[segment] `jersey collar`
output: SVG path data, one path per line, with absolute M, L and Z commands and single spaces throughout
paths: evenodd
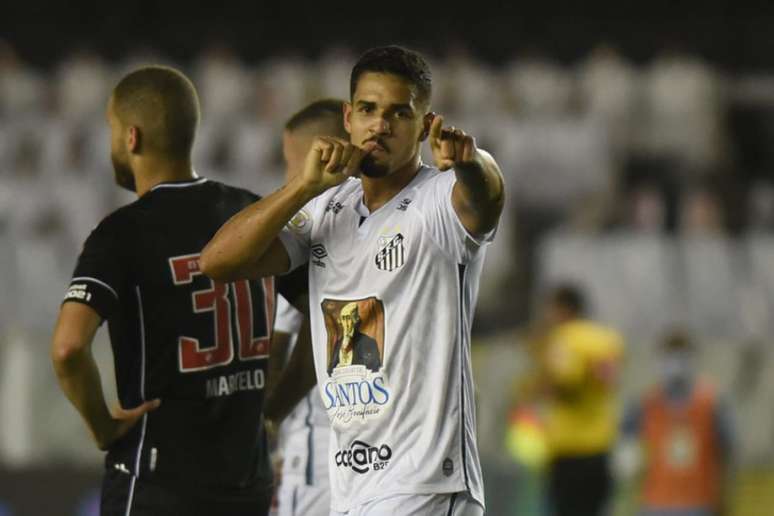
M 203 183 L 207 182 L 207 178 L 203 177 L 198 177 L 188 180 L 176 181 L 172 181 L 162 182 L 156 185 L 150 189 L 151 192 L 161 188 L 183 188 L 191 186 L 203 184 Z
M 394 203 L 398 199 L 402 198 L 404 193 L 410 189 L 418 180 L 422 176 L 428 171 L 432 169 L 420 161 L 418 171 L 408 184 L 407 184 L 386 203 L 374 212 L 374 214 L 386 208 Z M 373 214 L 368 209 L 363 200 L 362 183 L 357 193 L 357 200 L 353 207 L 359 216 L 366 218 Z

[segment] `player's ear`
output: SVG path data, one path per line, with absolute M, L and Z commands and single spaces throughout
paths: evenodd
M 140 134 L 139 129 L 135 126 L 131 126 L 128 128 L 127 145 L 129 152 L 134 153 L 138 153 L 140 149 Z
M 424 115 L 423 120 L 423 130 L 420 136 L 420 141 L 424 141 L 428 138 L 430 130 L 431 125 L 436 114 L 430 111 Z
M 347 133 L 351 135 L 351 120 L 350 122 L 352 111 L 352 104 L 349 102 L 343 102 L 343 109 L 344 127 Z

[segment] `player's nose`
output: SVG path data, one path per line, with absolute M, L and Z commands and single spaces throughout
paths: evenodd
M 370 128 L 372 134 L 377 135 L 386 135 L 390 133 L 391 128 L 388 120 L 383 117 L 377 117 Z

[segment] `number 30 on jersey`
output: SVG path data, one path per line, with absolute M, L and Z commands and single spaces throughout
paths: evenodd
M 274 285 L 273 278 L 263 278 L 263 320 L 259 327 L 260 335 L 254 336 L 253 297 L 249 280 L 243 280 L 227 283 L 214 282 L 208 278 L 209 288 L 193 291 L 192 296 L 193 312 L 197 314 L 213 313 L 214 319 L 214 343 L 204 342 L 198 338 L 187 336 L 179 336 L 178 341 L 179 367 L 182 372 L 192 372 L 205 370 L 226 365 L 232 362 L 234 355 L 232 328 L 232 319 L 235 319 L 238 336 L 238 354 L 241 361 L 261 359 L 268 357 L 274 305 Z M 202 274 L 199 268 L 199 253 L 175 257 L 169 259 L 173 282 L 177 287 L 191 284 L 195 276 Z

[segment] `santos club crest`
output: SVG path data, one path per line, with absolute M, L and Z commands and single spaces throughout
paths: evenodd
M 405 262 L 405 240 L 402 234 L 398 233 L 399 234 L 380 237 L 378 241 L 379 250 L 375 258 L 375 262 L 378 269 L 388 271 L 392 271 L 402 266 Z

